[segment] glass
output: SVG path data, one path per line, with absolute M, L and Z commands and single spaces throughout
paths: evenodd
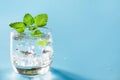
M 28 76 L 32 76 L 40 74 L 44 74 L 48 72 L 50 68 L 53 58 L 53 53 L 52 40 L 51 31 L 47 28 L 42 28 L 40 29 L 42 33 L 42 34 L 40 38 L 36 38 L 30 35 L 30 34 L 29 30 L 26 30 L 24 34 L 17 33 L 15 30 L 12 30 L 10 36 L 11 36 L 10 39 L 10 49 L 11 61 L 14 71 L 22 75 Z

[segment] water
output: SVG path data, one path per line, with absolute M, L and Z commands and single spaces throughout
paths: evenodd
M 51 34 L 49 33 L 47 33 L 43 34 L 41 38 L 34 38 L 29 35 L 25 34 L 18 34 L 14 32 L 12 32 L 11 35 L 11 59 L 13 67 L 14 70 L 18 73 L 23 75 L 27 75 L 32 76 L 30 75 L 34 76 L 32 75 L 44 74 L 48 71 L 51 65 L 53 57 L 53 53 L 52 42 Z M 40 41 L 44 40 L 48 40 L 48 42 L 45 46 L 41 46 L 37 44 L 37 40 L 38 41 L 42 40 Z

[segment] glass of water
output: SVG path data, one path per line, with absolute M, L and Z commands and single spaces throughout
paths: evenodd
M 53 60 L 53 53 L 52 40 L 51 31 L 47 28 L 41 28 L 41 30 L 42 34 L 40 38 L 36 38 L 32 36 L 29 34 L 29 30 L 26 30 L 25 33 L 19 34 L 21 33 L 19 33 L 14 30 L 11 31 L 10 38 L 10 49 L 11 61 L 13 68 L 15 72 L 20 74 L 22 75 L 29 76 L 33 76 L 41 74 L 44 74 L 48 72 L 50 68 L 51 64 Z

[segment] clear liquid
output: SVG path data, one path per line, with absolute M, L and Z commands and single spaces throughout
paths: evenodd
M 12 57 L 12 61 L 15 71 L 20 74 L 25 75 L 34 76 L 32 75 L 44 74 L 48 71 L 50 66 L 52 62 L 52 58 L 53 56 L 51 52 L 49 51 L 45 51 L 47 52 L 43 51 L 45 52 L 40 55 L 32 54 L 26 54 L 28 55 L 21 53 L 19 53 L 23 55 L 18 55 L 18 53 L 13 54 Z M 27 52 L 29 52 L 28 50 Z

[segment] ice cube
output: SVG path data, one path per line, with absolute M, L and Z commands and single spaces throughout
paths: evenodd
M 42 53 L 43 54 L 47 54 L 51 60 L 52 56 L 53 58 L 53 50 L 52 46 L 47 46 L 43 48 Z

